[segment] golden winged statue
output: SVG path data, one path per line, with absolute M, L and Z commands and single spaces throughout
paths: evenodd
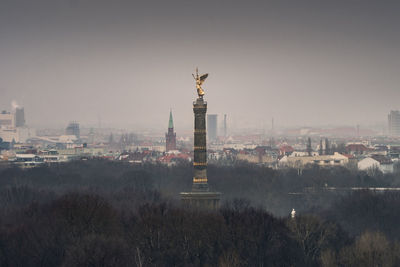
M 198 72 L 198 68 L 196 68 L 196 75 L 192 74 L 192 75 L 196 82 L 196 86 L 198 95 L 200 98 L 203 98 L 204 94 L 205 94 L 204 91 L 201 86 L 204 82 L 207 77 L 208 77 L 208 73 L 204 74 L 200 76 L 199 76 Z

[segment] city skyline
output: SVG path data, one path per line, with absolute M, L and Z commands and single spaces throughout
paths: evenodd
M 351 132 L 356 132 L 360 127 L 364 130 L 367 130 L 369 133 L 374 132 L 379 135 L 384 134 L 384 135 L 389 134 L 390 131 L 386 116 L 382 121 L 365 124 L 358 124 L 354 125 L 346 124 L 332 124 L 328 122 L 321 124 L 312 124 L 298 123 L 290 125 L 280 125 L 279 122 L 274 124 L 274 129 L 273 131 L 271 123 L 268 119 L 253 123 L 246 121 L 237 121 L 230 118 L 226 120 L 227 132 L 238 134 L 249 133 L 252 131 L 257 134 L 264 134 L 269 135 L 295 130 L 320 130 L 339 129 L 343 131 L 347 130 Z M 94 121 L 83 123 L 77 120 L 61 121 L 47 123 L 39 122 L 33 123 L 28 121 L 27 125 L 29 128 L 40 129 L 50 129 L 62 131 L 70 124 L 75 122 L 80 123 L 83 129 L 104 129 L 122 131 L 128 131 L 145 132 L 162 135 L 166 128 L 165 123 L 155 125 L 147 124 L 146 123 L 140 124 L 127 123 L 127 124 L 101 121 L 101 117 L 98 117 L 98 121 Z M 193 122 L 186 122 L 176 126 L 182 136 L 190 135 L 191 130 L 190 127 L 193 127 Z M 224 136 L 225 119 L 224 121 L 218 121 L 217 126 L 220 132 L 217 136 Z M 16 115 L 16 109 L 12 107 L 11 109 L 0 108 L 1 112 Z M 226 116 L 229 114 L 213 114 L 217 116 Z M 24 110 L 23 106 L 18 105 L 18 109 Z M 165 118 L 165 114 L 160 114 L 160 116 Z M 12 104 L 16 104 L 15 100 Z M 393 110 L 397 112 L 399 110 Z M 30 117 L 28 112 L 28 118 Z
M 78 121 L 83 125 L 108 125 L 120 127 L 165 128 L 165 113 L 172 107 L 177 128 L 191 129 L 190 105 L 180 99 L 193 99 L 195 95 L 191 74 L 196 66 L 210 73 L 206 87 L 207 100 L 214 105 L 210 113 L 227 114 L 232 127 L 248 122 L 248 127 L 260 128 L 274 117 L 277 127 L 332 125 L 386 125 L 387 112 L 398 109 L 400 74 L 398 49 L 400 42 L 397 32 L 399 3 L 387 1 L 385 6 L 371 1 L 339 1 L 322 3 L 317 1 L 275 1 L 242 3 L 236 2 L 204 2 L 199 9 L 199 3 L 175 1 L 153 5 L 119 0 L 112 4 L 107 1 L 41 1 L 2 1 L 0 11 L 0 32 L 2 36 L 0 50 L 0 107 L 7 110 L 13 100 L 25 107 L 27 120 L 32 125 L 53 125 L 64 126 L 70 121 Z

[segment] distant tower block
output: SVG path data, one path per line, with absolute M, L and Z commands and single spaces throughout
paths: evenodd
M 78 123 L 76 122 L 70 122 L 65 131 L 65 134 L 68 135 L 74 135 L 78 138 L 76 139 L 80 139 L 80 128 Z
M 210 114 L 208 115 L 207 116 L 207 120 L 208 136 L 210 141 L 216 141 L 217 139 L 217 133 L 218 135 L 217 126 L 217 114 Z
M 224 114 L 224 136 L 226 139 L 227 135 L 227 114 Z
M 311 139 L 309 136 L 307 142 L 307 146 L 306 148 L 308 156 L 312 156 L 312 148 Z
M 182 203 L 186 206 L 203 209 L 215 210 L 219 207 L 220 193 L 218 192 L 210 192 L 209 189 L 207 174 L 207 166 L 206 121 L 207 104 L 203 99 L 204 91 L 201 91 L 203 94 L 199 94 L 199 96 L 193 104 L 194 120 L 194 154 L 193 167 L 194 171 L 192 188 L 192 192 L 181 192 L 181 197 Z
M 170 111 L 169 122 L 168 127 L 168 131 L 165 135 L 166 141 L 166 151 L 176 150 L 176 133 L 174 132 L 173 119 L 172 115 L 172 111 Z
M 21 127 L 25 126 L 25 119 L 24 112 L 24 108 L 17 107 L 15 111 L 15 126 L 17 127 Z
M 89 144 L 93 144 L 94 142 L 94 138 L 95 134 L 94 133 L 93 128 L 91 128 L 88 135 L 88 142 Z
M 388 116 L 388 125 L 389 135 L 394 136 L 400 136 L 400 111 L 398 110 L 391 110 Z

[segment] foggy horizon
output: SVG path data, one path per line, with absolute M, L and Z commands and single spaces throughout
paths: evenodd
M 179 1 L 140 3 L 121 0 L 111 2 L 90 0 L 52 1 L 7 1 L 0 2 L 0 109 L 10 111 L 12 100 L 24 107 L 28 125 L 65 126 L 71 121 L 77 121 L 82 125 L 99 125 L 126 128 L 144 128 L 167 129 L 169 111 L 172 107 L 175 128 L 190 129 L 193 122 L 192 103 L 197 96 L 192 74 L 198 66 L 199 72 L 210 74 L 203 86 L 209 114 L 218 114 L 221 122 L 223 114 L 227 114 L 232 128 L 249 127 L 270 129 L 271 118 L 275 120 L 276 127 L 336 125 L 386 125 L 389 110 L 399 109 L 400 60 L 398 26 L 400 22 L 398 15 L 400 4 L 387 0 L 384 4 L 372 1 L 265 1 L 238 2 L 224 1 L 207 1 L 197 2 Z

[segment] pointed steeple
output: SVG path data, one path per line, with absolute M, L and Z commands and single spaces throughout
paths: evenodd
M 170 111 L 169 123 L 168 126 L 169 129 L 175 128 L 173 126 L 172 108 Z
M 168 132 L 165 134 L 166 142 L 166 151 L 176 150 L 176 134 L 174 131 L 173 126 L 174 128 L 173 123 L 172 110 L 171 108 L 170 113 L 168 128 Z

